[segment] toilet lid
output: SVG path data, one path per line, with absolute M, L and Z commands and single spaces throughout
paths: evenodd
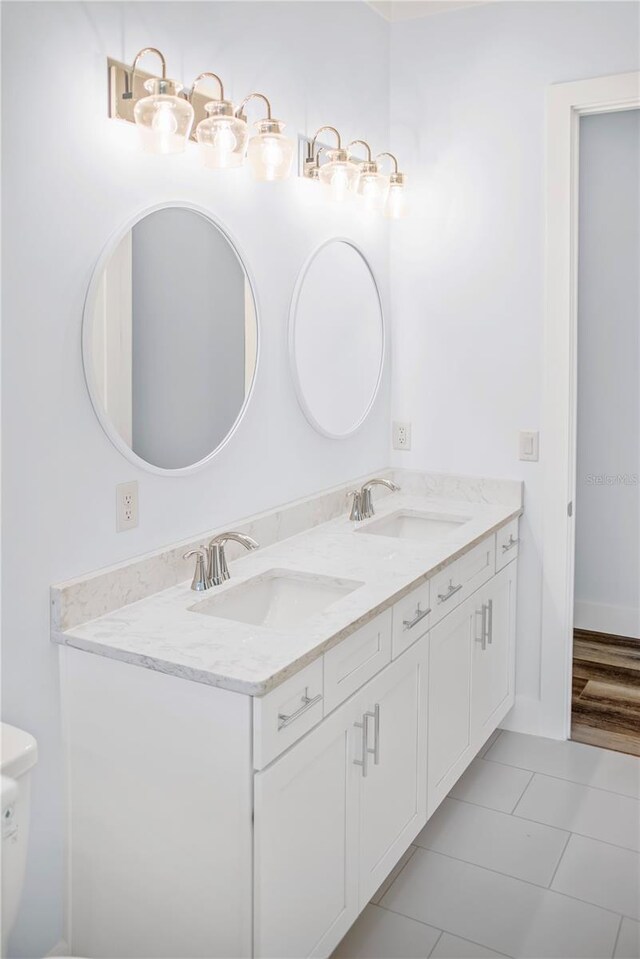
M 15 779 L 27 772 L 37 761 L 37 743 L 33 736 L 24 731 L 6 723 L 1 723 L 0 756 L 0 774 Z

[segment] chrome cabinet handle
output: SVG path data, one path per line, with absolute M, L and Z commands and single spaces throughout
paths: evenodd
M 409 630 L 411 629 L 431 612 L 431 608 L 427 608 L 426 610 L 420 610 L 420 603 L 418 603 L 416 609 L 416 614 L 413 620 L 403 620 L 403 626 L 404 630 Z
M 485 604 L 482 604 L 480 612 L 476 611 L 476 616 L 480 615 L 481 619 L 481 628 L 480 632 L 481 634 L 479 638 L 476 635 L 476 642 L 479 642 L 483 651 L 486 650 L 486 624 L 487 608 Z
M 305 687 L 304 693 L 301 698 L 301 705 L 296 711 L 289 715 L 283 714 L 278 714 L 278 730 L 285 728 L 295 721 L 313 706 L 322 700 L 322 694 L 318 694 L 314 697 L 309 697 L 308 692 L 308 687 Z
M 519 540 L 518 538 L 514 538 L 511 533 L 509 539 L 506 544 L 502 544 L 502 552 L 507 552 L 508 551 L 518 544 Z
M 437 599 L 439 603 L 445 602 L 452 596 L 456 593 L 463 588 L 463 583 L 453 587 L 452 579 L 450 579 L 448 589 L 445 594 L 438 594 Z
M 491 645 L 493 640 L 493 600 L 489 598 L 487 605 L 487 629 L 486 634 L 489 645 Z
M 362 741 L 361 758 L 353 760 L 353 764 L 362 768 L 362 776 L 366 779 L 368 771 L 368 757 L 369 751 L 367 743 L 367 714 L 364 713 L 361 722 L 355 722 L 354 727 L 362 730 Z
M 363 722 L 366 723 L 368 718 L 373 718 L 374 722 L 374 745 L 372 749 L 368 745 L 368 733 L 366 737 L 367 745 L 367 752 L 374 756 L 374 765 L 379 765 L 379 744 L 380 722 L 380 705 L 375 703 L 373 712 L 369 711 L 365 712 Z

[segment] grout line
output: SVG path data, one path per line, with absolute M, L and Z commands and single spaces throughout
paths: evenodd
M 577 780 L 555 775 L 537 770 L 532 770 L 526 767 L 504 762 L 490 758 L 489 752 L 482 758 L 486 761 L 509 768 L 519 769 L 523 771 L 530 772 L 534 775 L 546 776 L 548 778 L 555 779 L 562 782 L 567 782 L 587 788 L 634 800 L 640 804 L 640 793 L 637 795 L 631 795 L 591 784 L 582 782 Z M 629 754 L 619 754 L 622 755 L 631 755 Z M 599 747 L 590 747 L 594 749 Z
M 523 789 L 519 797 L 516 801 L 513 807 L 510 811 L 510 815 L 514 814 L 516 809 L 532 782 L 535 775 L 535 773 L 531 773 L 530 777 Z
M 572 834 L 570 831 L 569 833 L 561 853 L 550 880 L 547 888 L 551 889 L 553 881 L 554 881 L 561 862 L 563 858 L 568 846 L 571 839 Z
M 448 798 L 454 802 L 465 804 L 490 811 L 504 816 L 517 818 L 522 822 L 532 822 L 549 830 L 570 834 L 571 830 L 551 824 L 529 819 L 522 816 L 515 816 L 507 810 L 472 802 L 471 800 L 461 799 L 448 794 L 443 801 L 443 805 Z M 420 848 L 424 849 L 429 847 L 422 846 L 414 842 L 416 848 Z M 588 836 L 582 838 L 593 838 Z
M 508 879 L 514 882 L 520 882 L 539 890 L 550 892 L 555 896 L 560 896 L 616 916 L 624 916 L 626 915 L 613 909 L 606 907 L 600 905 L 559 890 L 551 889 L 540 884 L 504 873 L 487 866 L 480 866 L 476 863 L 469 862 L 459 858 L 422 847 L 418 847 L 418 851 L 420 851 L 445 858 L 468 865 L 474 868 L 490 872 Z M 409 915 L 408 918 L 416 918 Z M 634 917 L 628 916 L 626 917 L 631 919 Z M 389 911 L 398 911 L 389 909 Z
M 416 851 L 421 848 L 413 842 L 408 847 L 404 855 L 411 849 L 413 850 L 404 863 L 402 867 L 381 896 L 377 902 L 370 901 L 371 904 L 379 906 L 382 900 L 390 890 L 402 873 L 415 854 Z M 381 887 L 385 883 L 398 864 L 398 862 L 390 872 L 386 879 L 382 882 Z
M 441 929 L 437 938 L 428 954 L 428 957 L 431 957 L 436 947 L 440 941 L 443 935 L 443 931 Z
M 624 918 L 624 914 L 621 918 L 612 953 L 612 957 L 614 957 L 618 944 L 621 932 L 623 922 L 625 917 Z
M 632 853 L 640 858 L 640 850 L 629 846 L 626 846 L 588 834 L 579 832 L 575 829 L 571 829 L 535 819 L 529 816 L 524 816 L 519 814 L 514 811 L 513 816 L 524 822 L 532 822 L 542 826 L 557 829 L 564 832 L 569 832 L 573 835 L 595 842 L 601 843 L 616 849 L 620 849 L 624 851 Z

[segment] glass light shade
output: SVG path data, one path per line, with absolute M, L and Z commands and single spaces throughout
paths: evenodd
M 137 101 L 134 108 L 134 118 L 139 132 L 142 149 L 147 153 L 160 154 L 174 154 L 183 152 L 190 134 L 194 118 L 193 108 L 187 100 L 177 95 L 183 86 L 172 80 L 149 78 L 143 85 L 150 95 Z
M 288 177 L 291 169 L 294 147 L 293 141 L 282 134 L 284 124 L 276 120 L 267 119 L 258 121 L 255 125 L 257 132 L 249 141 L 247 153 L 247 159 L 255 178 L 259 181 L 266 182 L 284 179 Z
M 356 192 L 363 202 L 366 210 L 372 212 L 381 209 L 382 203 L 387 187 L 387 178 L 378 173 L 377 164 L 370 162 L 366 162 L 362 164 L 356 190 Z
M 385 217 L 392 219 L 399 219 L 407 215 L 408 209 L 406 193 L 405 178 L 403 174 L 391 174 L 389 187 L 385 204 L 384 213 Z
M 360 173 L 358 166 L 349 160 L 347 151 L 342 149 L 326 150 L 327 161 L 320 166 L 319 177 L 320 181 L 329 187 L 333 199 L 338 202 L 342 202 L 347 198 L 349 191 L 355 189 Z
M 196 137 L 204 164 L 211 169 L 227 169 L 241 166 L 245 158 L 248 130 L 246 121 L 234 115 L 233 105 L 229 101 L 213 100 L 204 105 L 208 116 L 196 127 Z

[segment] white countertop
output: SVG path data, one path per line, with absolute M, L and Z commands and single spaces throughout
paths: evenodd
M 56 642 L 140 666 L 254 696 L 263 695 L 315 659 L 491 533 L 522 512 L 520 508 L 399 493 L 381 499 L 374 518 L 355 525 L 343 516 L 251 553 L 229 564 L 231 580 L 200 594 L 191 590 L 188 582 L 172 587 L 77 627 L 52 634 Z M 191 606 L 223 594 L 257 575 L 276 569 L 354 581 L 363 584 L 294 630 L 274 630 L 192 612 Z M 470 517 L 468 521 L 428 543 L 353 532 L 400 510 L 416 510 Z

